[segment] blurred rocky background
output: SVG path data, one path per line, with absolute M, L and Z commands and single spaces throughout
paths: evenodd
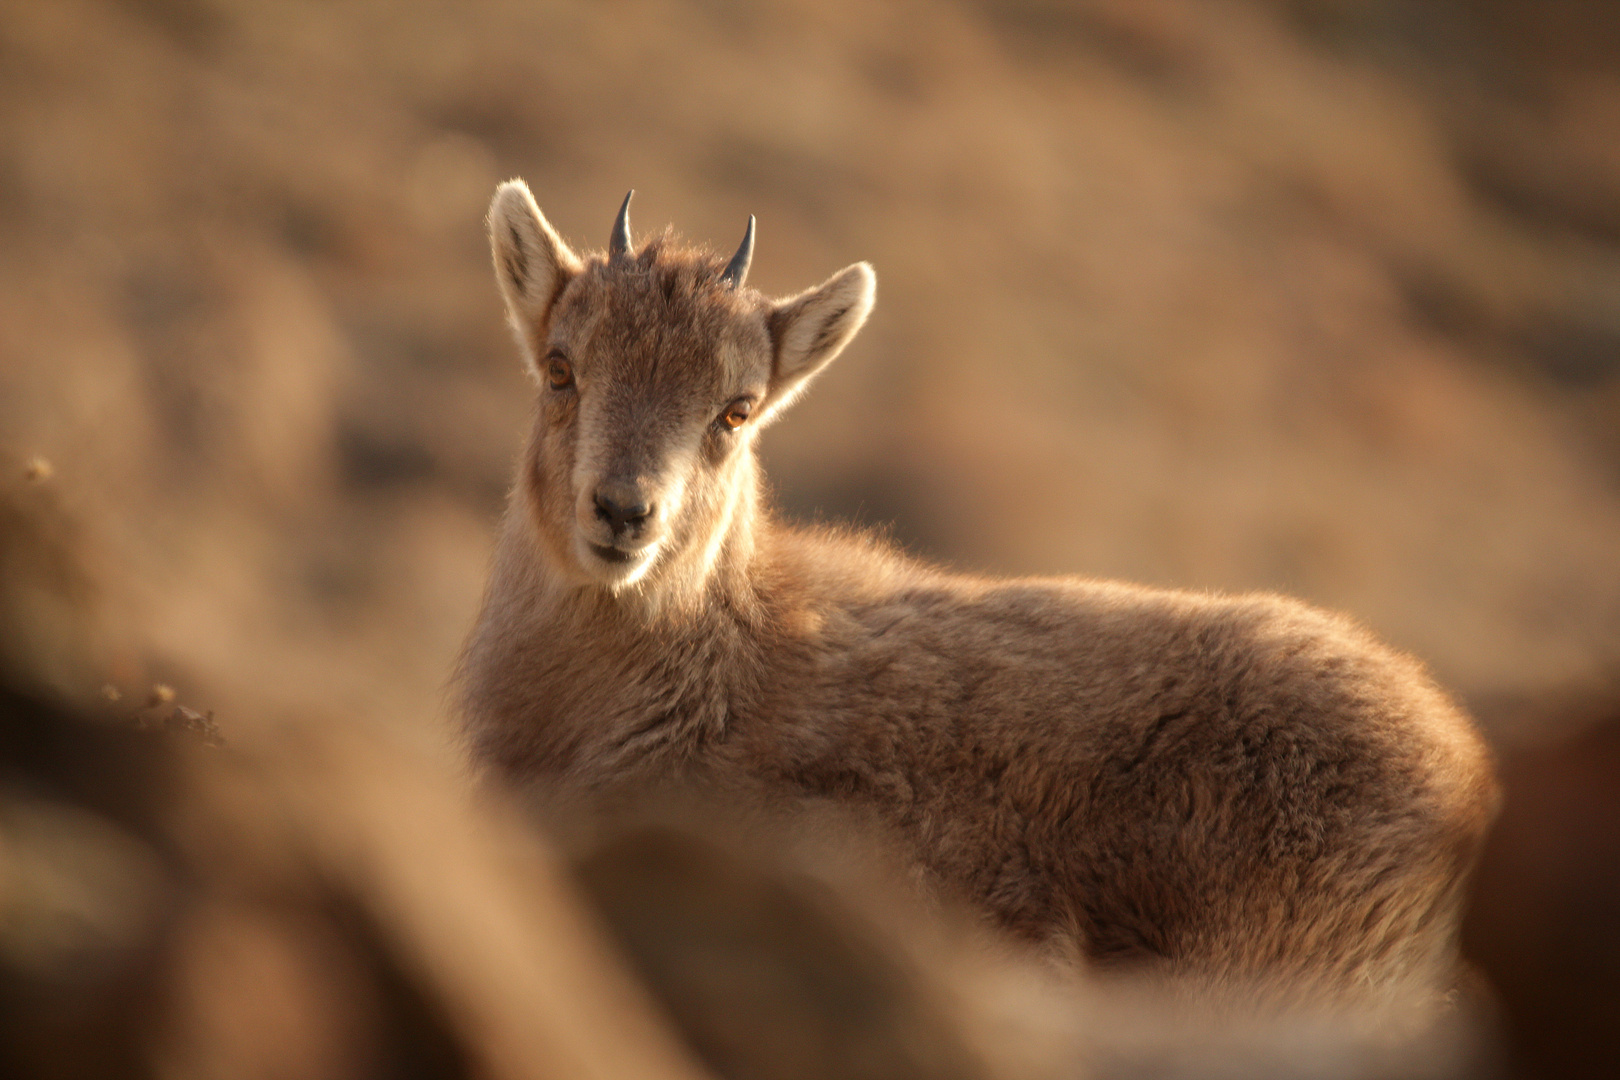
M 846 6 L 826 3 L 247 3 L 236 0 L 14 0 L 0 9 L 0 445 L 9 500 L 44 500 L 84 561 L 100 607 L 59 614 L 42 649 L 88 634 L 101 650 L 90 671 L 48 662 L 57 681 L 173 682 L 226 715 L 321 706 L 423 726 L 442 713 L 442 688 L 471 615 L 530 397 L 491 280 L 480 218 L 498 180 L 525 176 L 551 219 L 577 246 L 600 247 L 623 190 L 637 187 L 636 222 L 730 249 L 752 212 L 761 222 L 754 285 L 792 292 L 861 257 L 878 267 L 881 299 L 870 328 L 766 444 L 769 474 L 788 513 L 884 524 L 919 554 L 994 573 L 1082 573 L 1196 587 L 1285 590 L 1349 612 L 1433 664 L 1441 678 L 1494 721 L 1503 704 L 1610 682 L 1620 664 L 1620 10 L 1597 0 L 1010 1 Z
M 1470 943 L 1551 1076 L 1606 1059 L 1581 1032 L 1620 1030 L 1616 777 L 1611 754 L 1620 681 L 1620 8 L 1607 0 L 906 0 L 880 5 L 818 0 L 594 3 L 176 0 L 6 0 L 0 4 L 0 666 L 25 683 L 139 710 L 162 682 L 232 738 L 289 718 L 354 717 L 450 754 L 443 691 L 472 615 L 530 398 L 491 278 L 481 216 L 499 180 L 525 176 L 550 219 L 579 248 L 600 247 L 626 188 L 642 235 L 671 221 L 688 237 L 730 251 L 750 212 L 761 221 L 752 285 L 792 293 L 861 258 L 878 267 L 880 300 L 867 331 L 764 443 L 770 477 L 787 514 L 879 524 L 919 555 L 990 573 L 1082 573 L 1201 588 L 1283 590 L 1347 612 L 1421 657 L 1479 713 L 1508 763 L 1508 815 L 1490 854 Z

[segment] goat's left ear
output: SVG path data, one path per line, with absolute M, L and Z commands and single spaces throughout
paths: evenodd
M 523 180 L 511 180 L 499 186 L 492 202 L 487 222 L 497 280 L 507 306 L 509 320 L 530 365 L 535 365 L 539 336 L 552 306 L 565 284 L 583 268 L 577 256 L 569 249 L 542 214 Z
M 800 295 L 775 303 L 767 318 L 774 351 L 771 384 L 763 409 L 772 414 L 789 404 L 807 385 L 809 381 L 837 356 L 866 321 L 875 300 L 875 274 L 870 265 L 862 261 L 844 269 L 820 285 Z

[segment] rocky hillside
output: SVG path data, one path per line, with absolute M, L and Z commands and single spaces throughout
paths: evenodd
M 491 281 L 480 218 L 497 181 L 522 174 L 565 236 L 601 246 L 623 190 L 637 188 L 636 221 L 730 248 L 750 212 L 761 224 L 751 284 L 785 294 L 862 257 L 879 269 L 880 305 L 866 333 L 766 443 L 771 476 L 789 513 L 886 523 L 918 553 L 991 572 L 1113 575 L 1200 587 L 1283 589 L 1355 613 L 1481 706 L 1612 679 L 1620 648 L 1620 13 L 1597 0 L 1512 4 L 1504 0 L 995 0 L 884 5 L 637 1 L 581 6 L 518 2 L 249 4 L 243 0 L 58 0 L 0 6 L 0 464 L 9 533 L 0 567 L 46 598 L 0 604 L 0 615 L 63 682 L 133 686 L 161 677 L 226 716 L 329 709 L 429 724 L 475 606 L 528 395 Z M 35 541 L 72 562 L 54 595 L 31 568 Z

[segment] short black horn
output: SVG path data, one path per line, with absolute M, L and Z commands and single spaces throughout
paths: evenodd
M 743 284 L 749 269 L 753 252 L 755 233 L 755 217 L 750 215 L 746 232 L 736 253 L 724 271 L 722 279 L 734 289 L 740 288 Z
M 629 219 L 629 205 L 635 189 L 631 189 L 627 194 L 622 204 L 610 237 L 608 252 L 610 259 L 628 256 L 631 246 Z

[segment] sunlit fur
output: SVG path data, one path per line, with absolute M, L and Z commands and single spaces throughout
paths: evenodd
M 783 525 L 762 504 L 753 437 L 854 334 L 870 309 L 874 278 L 860 263 L 801 296 L 778 302 L 719 282 L 723 259 L 656 239 L 626 260 L 574 256 L 516 181 L 498 192 L 489 220 L 497 273 L 521 347 L 537 366 L 554 346 L 570 355 L 578 385 L 559 393 L 540 380 L 534 422 L 503 524 L 483 610 L 462 660 L 461 710 L 473 755 L 492 771 L 561 799 L 632 799 L 663 784 L 705 785 L 758 805 L 831 800 L 890 830 L 924 877 L 1017 935 L 1108 962 L 1234 988 L 1272 980 L 1366 1002 L 1441 990 L 1451 975 L 1461 890 L 1497 800 L 1490 762 L 1474 727 L 1413 661 L 1384 647 L 1347 620 L 1278 596 L 1195 594 L 1083 579 L 995 580 L 941 572 L 858 533 Z M 657 509 L 637 543 L 655 543 L 644 562 L 604 564 L 581 543 L 602 542 L 591 489 L 609 477 L 629 478 Z M 715 425 L 730 400 L 757 395 L 754 416 L 734 434 Z

